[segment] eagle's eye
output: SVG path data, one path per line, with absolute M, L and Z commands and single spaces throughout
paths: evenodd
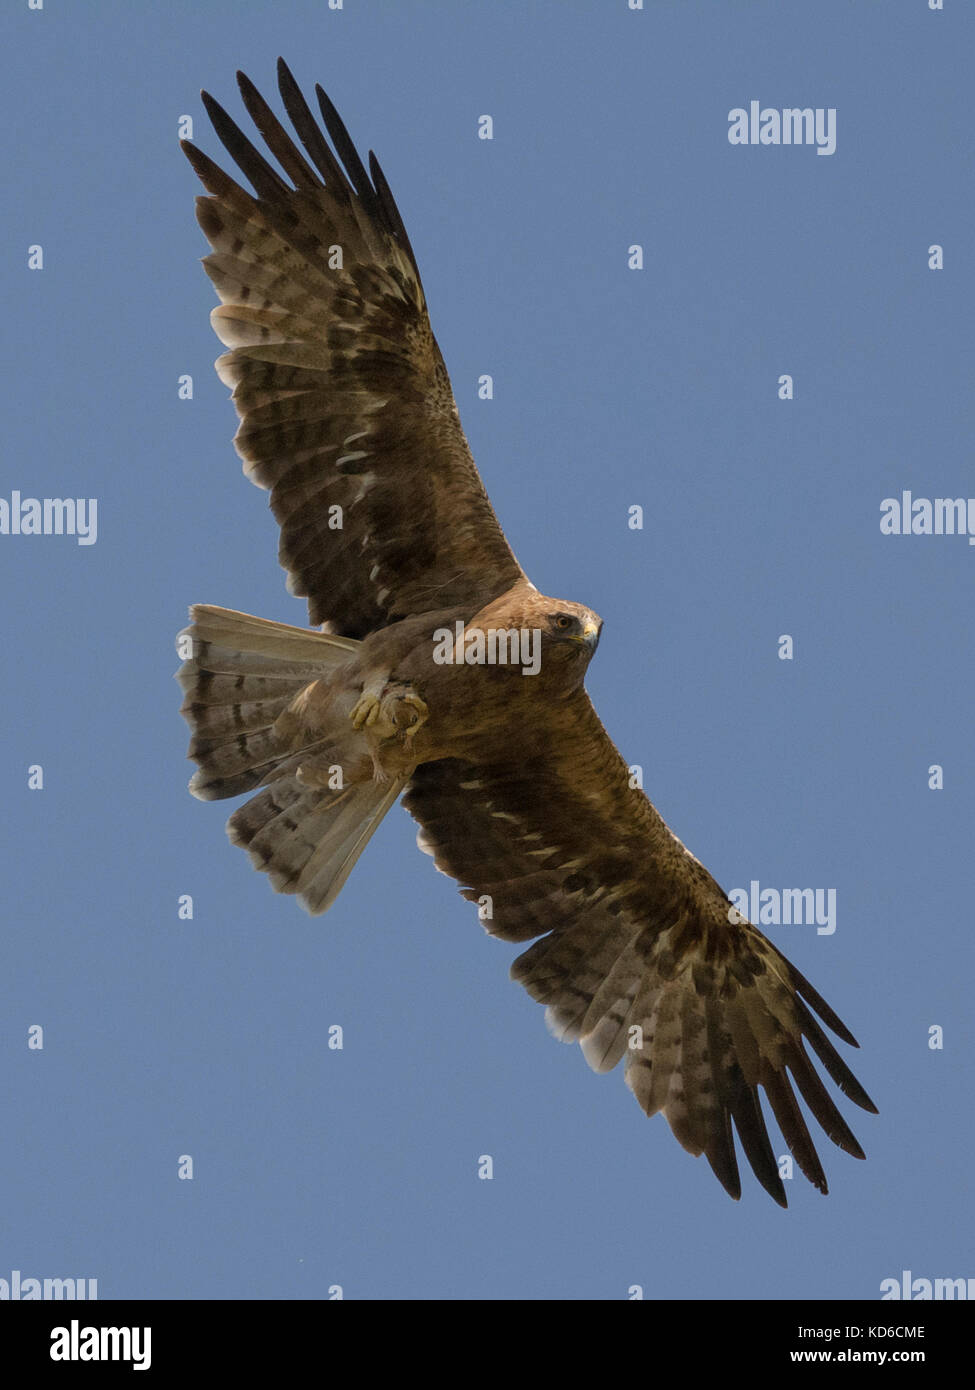
M 572 626 L 573 620 L 572 618 L 563 614 L 559 614 L 555 620 L 555 626 L 560 630 L 567 630 Z

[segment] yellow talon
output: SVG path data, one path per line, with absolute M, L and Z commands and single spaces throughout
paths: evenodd
M 374 724 L 379 714 L 380 706 L 380 699 L 374 693 L 364 690 L 353 707 L 349 716 L 354 728 L 358 730 Z

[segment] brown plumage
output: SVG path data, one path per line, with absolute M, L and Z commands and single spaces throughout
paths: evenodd
M 191 609 L 190 656 L 180 673 L 197 771 L 190 789 L 207 800 L 257 791 L 231 818 L 227 830 L 280 892 L 294 893 L 311 913 L 330 906 L 376 826 L 400 793 L 420 827 L 419 843 L 474 903 L 488 932 L 513 942 L 540 938 L 516 960 L 511 973 L 543 1004 L 555 1035 L 579 1043 L 591 1067 L 606 1071 L 625 1059 L 625 1078 L 647 1114 L 663 1111 L 682 1146 L 706 1157 L 729 1193 L 741 1195 L 733 1133 L 762 1185 L 783 1206 L 787 1201 L 758 1096 L 762 1088 L 800 1170 L 824 1193 L 826 1179 L 792 1086 L 831 1139 L 850 1154 L 864 1156 L 807 1055 L 804 1039 L 839 1089 L 868 1111 L 875 1108 L 813 1015 L 853 1047 L 856 1041 L 816 991 L 754 926 L 735 920 L 728 898 L 636 787 L 582 687 L 602 623 L 587 607 L 541 595 L 516 564 L 471 458 L 429 318 L 413 251 L 385 179 L 373 155 L 368 174 L 328 98 L 317 88 L 324 133 L 282 61 L 279 87 L 303 154 L 246 77 L 238 76 L 245 105 L 286 178 L 272 167 L 215 101 L 203 95 L 217 134 L 255 190 L 249 194 L 192 145 L 182 145 L 211 196 L 197 199 L 197 217 L 213 249 L 203 263 L 222 301 L 211 321 L 229 351 L 216 364 L 242 418 L 235 442 L 249 477 L 270 492 L 291 592 L 307 596 L 313 632 L 202 605 Z

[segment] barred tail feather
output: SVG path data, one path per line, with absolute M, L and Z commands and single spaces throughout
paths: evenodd
M 231 842 L 247 850 L 256 869 L 267 872 L 275 891 L 297 895 L 299 903 L 312 915 L 322 914 L 331 906 L 376 828 L 402 791 L 406 778 L 397 778 L 383 785 L 370 781 L 332 791 L 303 786 L 297 774 L 278 779 L 236 811 L 226 826 Z
M 190 640 L 192 653 L 176 676 L 186 694 L 181 710 L 192 731 L 189 754 L 200 766 L 190 782 L 190 791 L 201 800 L 214 800 L 239 795 L 296 769 L 302 757 L 322 746 L 321 741 L 301 748 L 279 738 L 274 725 L 303 688 L 345 665 L 361 645 L 353 640 L 257 618 L 231 610 L 196 604 L 190 611 L 193 623 L 179 635 Z
M 282 717 L 305 687 L 339 673 L 362 645 L 355 640 L 295 627 L 212 606 L 196 605 L 191 610 L 192 623 L 179 637 L 191 639 L 190 655 L 177 675 L 186 696 L 181 710 L 192 730 L 189 754 L 200 765 L 189 785 L 194 795 L 203 800 L 222 799 L 264 787 L 229 818 L 227 829 L 231 842 L 247 850 L 256 868 L 267 873 L 276 892 L 294 894 L 311 915 L 323 913 L 332 904 L 376 828 L 404 787 L 404 777 L 380 785 L 372 780 L 334 790 L 304 781 L 301 766 L 314 754 L 319 762 L 327 753 L 337 731 L 308 735 L 308 742 Z

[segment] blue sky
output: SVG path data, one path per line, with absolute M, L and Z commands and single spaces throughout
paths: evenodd
M 4 10 L 3 496 L 98 498 L 98 540 L 0 535 L 5 621 L 0 757 L 8 816 L 2 866 L 7 925 L 0 1002 L 4 1081 L 0 1274 L 97 1278 L 101 1297 L 346 1298 L 617 1299 L 639 1284 L 647 1298 L 876 1298 L 887 1276 L 971 1276 L 971 854 L 975 773 L 971 722 L 973 550 L 962 536 L 881 535 L 885 497 L 968 497 L 972 487 L 970 65 L 975 19 L 969 5 L 748 3 L 486 3 L 97 4 L 29 10 L 25 0 Z M 301 624 L 305 607 L 285 593 L 266 496 L 246 483 L 230 443 L 235 415 L 218 378 L 193 174 L 175 144 L 180 116 L 193 116 L 197 144 L 222 157 L 198 99 L 203 85 L 240 117 L 233 72 L 242 67 L 271 100 L 279 52 L 306 89 L 321 80 L 362 149 L 376 148 L 405 218 L 473 454 L 516 555 L 541 590 L 587 603 L 606 621 L 587 685 L 604 722 L 664 817 L 725 888 L 813 886 L 836 891 L 836 930 L 764 928 L 857 1034 L 862 1051 L 842 1050 L 882 1113 L 843 1109 L 868 1154 L 863 1164 L 820 1142 L 832 1193 L 824 1199 L 797 1175 L 783 1213 L 747 1174 L 740 1204 L 610 1077 L 547 1036 L 541 1008 L 506 977 L 517 948 L 486 937 L 473 910 L 417 850 L 407 813 L 391 812 L 329 915 L 313 920 L 271 890 L 222 831 L 232 805 L 191 799 L 173 641 L 191 602 L 210 602 Z M 836 151 L 728 143 L 728 111 L 750 104 L 836 109 Z M 475 138 L 482 114 L 493 115 L 494 141 Z M 494 401 L 476 398 L 483 372 L 494 377 Z M 494 1179 L 477 1179 L 479 1155 L 493 1156 Z M 181 1154 L 193 1155 L 193 1181 L 176 1177 Z M 177 918 L 179 895 L 193 895 L 193 920 Z M 944 269 L 928 269 L 930 245 L 944 246 Z

